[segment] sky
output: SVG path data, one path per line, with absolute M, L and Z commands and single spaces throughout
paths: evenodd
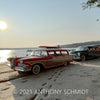
M 7 23 L 7 29 L 2 31 L 1 29 L 0 32 L 0 48 L 10 48 L 29 47 L 36 47 L 45 45 L 49 46 L 58 45 L 62 45 L 80 42 L 93 41 L 95 41 L 100 40 L 100 22 L 95 20 L 100 19 L 100 8 L 94 8 L 83 10 L 82 5 L 82 3 L 86 1 L 87 0 L 75 0 L 77 1 L 71 0 L 0 0 L 0 21 L 3 21 Z

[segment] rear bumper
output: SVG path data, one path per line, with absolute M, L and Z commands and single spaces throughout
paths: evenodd
M 65 61 L 68 63 L 72 62 L 74 60 L 67 60 L 69 61 Z

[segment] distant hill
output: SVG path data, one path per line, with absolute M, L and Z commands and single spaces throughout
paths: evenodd
M 60 45 L 61 47 L 66 48 L 75 48 L 79 46 L 92 45 L 100 45 L 100 41 L 92 41 L 88 42 L 76 43 L 64 45 Z
M 92 45 L 100 45 L 100 41 L 89 41 L 91 42 L 86 42 L 76 43 L 63 45 L 60 45 L 60 47 L 65 48 L 75 48 L 79 46 Z M 30 48 L 32 47 L 28 47 L 26 48 L 0 48 L 0 50 L 15 50 L 28 49 L 33 49 L 37 47 Z

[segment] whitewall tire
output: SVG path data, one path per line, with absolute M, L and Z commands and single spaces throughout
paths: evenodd
M 37 64 L 33 66 L 32 69 L 32 73 L 36 75 L 37 74 L 39 74 L 41 70 L 40 65 Z

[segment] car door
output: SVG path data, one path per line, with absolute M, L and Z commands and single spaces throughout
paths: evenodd
M 52 67 L 56 66 L 56 64 L 54 60 L 55 56 L 55 52 L 53 51 L 48 51 L 48 56 L 46 62 L 46 68 L 52 68 Z
M 64 61 L 64 57 L 62 55 L 60 50 L 56 50 L 58 51 L 55 51 L 55 57 L 53 59 L 55 63 L 55 67 L 56 66 L 62 65 Z

